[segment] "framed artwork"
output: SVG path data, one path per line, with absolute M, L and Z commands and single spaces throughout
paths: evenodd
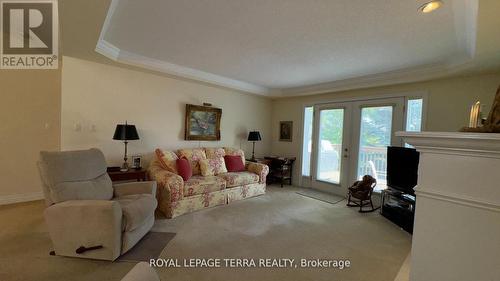
M 205 106 L 200 106 L 189 104 L 186 105 L 185 128 L 185 140 L 192 140 L 213 141 L 220 140 L 220 120 L 221 122 L 222 109 Z
M 138 169 L 142 167 L 142 156 L 140 155 L 135 155 L 133 156 L 132 157 L 132 168 Z
M 279 140 L 282 141 L 292 142 L 293 128 L 293 121 L 280 121 L 280 129 Z

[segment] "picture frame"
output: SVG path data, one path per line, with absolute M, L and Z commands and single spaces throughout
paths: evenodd
M 189 104 L 186 104 L 185 121 L 185 140 L 213 141 L 217 141 L 221 139 L 220 129 L 220 125 L 222 113 L 222 109 L 209 106 L 201 106 Z
M 132 168 L 137 169 L 143 168 L 142 167 L 142 155 L 133 155 L 132 158 Z
M 293 136 L 293 121 L 280 121 L 280 124 L 279 141 L 289 142 L 292 142 Z

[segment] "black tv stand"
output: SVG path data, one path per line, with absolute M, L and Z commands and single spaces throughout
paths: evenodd
M 380 213 L 385 217 L 409 233 L 413 233 L 413 229 L 415 210 L 415 195 L 405 193 L 389 187 L 385 190 L 383 190 L 381 196 L 382 200 L 381 204 Z

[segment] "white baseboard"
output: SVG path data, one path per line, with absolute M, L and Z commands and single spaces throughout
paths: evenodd
M 40 192 L 36 192 L 20 194 L 14 194 L 10 195 L 0 196 L 0 205 L 4 205 L 16 203 L 33 201 L 40 200 L 44 198 L 43 193 L 41 190 Z

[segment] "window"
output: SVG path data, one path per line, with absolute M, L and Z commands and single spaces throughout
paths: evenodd
M 304 118 L 303 137 L 303 141 L 302 164 L 302 176 L 310 176 L 311 150 L 312 152 L 312 140 L 313 118 L 313 107 L 305 107 L 304 112 Z
M 422 128 L 423 101 L 423 99 L 421 98 L 417 98 L 415 99 L 409 99 L 407 103 L 406 110 L 407 110 L 406 115 L 407 116 L 406 123 L 406 131 L 415 132 L 420 132 Z M 405 142 L 405 147 L 409 148 L 413 148 L 414 147 L 410 145 L 406 143 Z
M 407 103 L 407 112 L 406 131 L 416 132 L 420 132 L 422 128 L 422 115 L 423 103 L 423 99 L 419 98 L 417 99 L 409 99 Z

